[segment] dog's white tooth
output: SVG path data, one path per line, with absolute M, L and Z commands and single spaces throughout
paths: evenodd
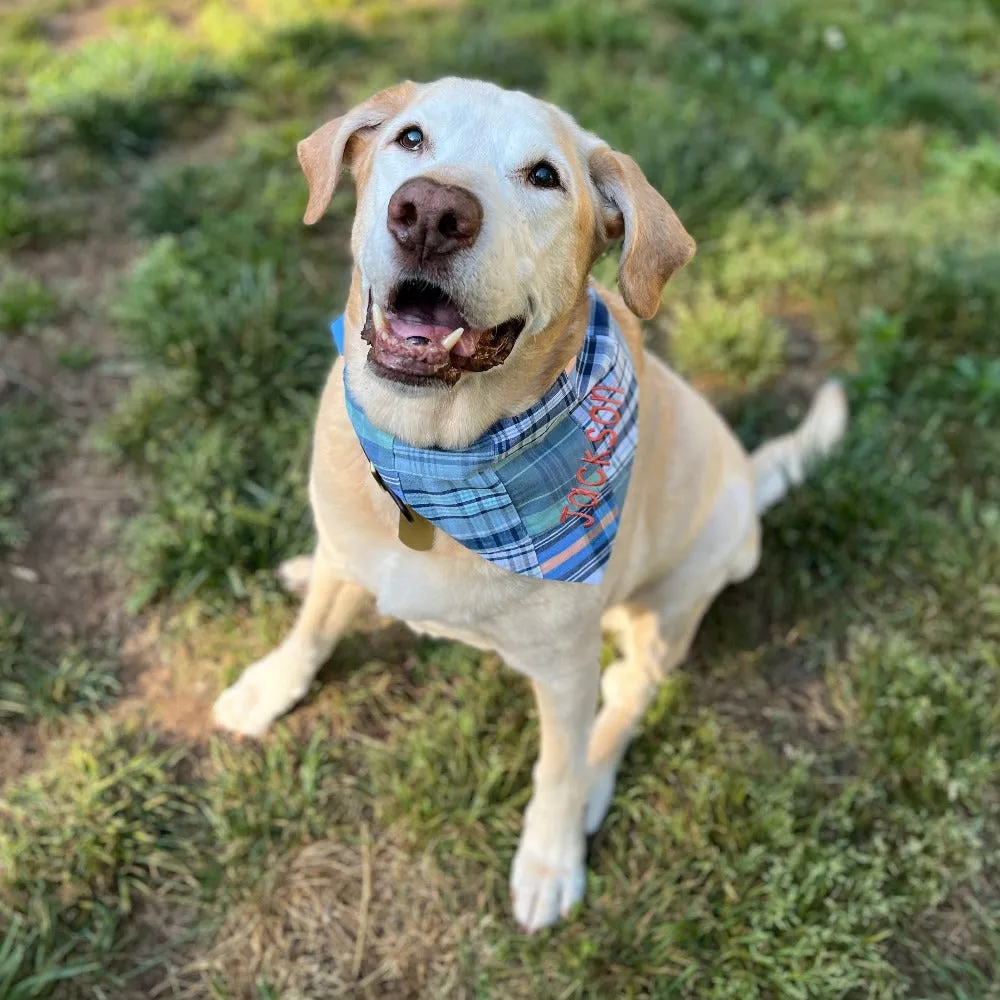
M 372 315 L 375 328 L 380 329 L 386 326 L 385 317 L 381 308 L 378 304 L 373 302 L 372 305 Z
M 464 328 L 461 327 L 456 329 L 441 342 L 443 347 L 450 352 L 455 345 L 457 344 L 464 332 Z

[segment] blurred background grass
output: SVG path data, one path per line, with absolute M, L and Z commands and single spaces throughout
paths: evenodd
M 997 837 L 1000 508 L 1000 7 L 986 0 L 835 0 L 719 0 L 347 2 L 343 0 L 33 0 L 0 11 L 0 745 L 0 997 L 415 997 L 994 998 L 1000 950 Z M 493 659 L 370 623 L 344 645 L 307 704 L 259 748 L 208 734 L 211 696 L 280 635 L 294 612 L 268 577 L 273 565 L 310 545 L 305 475 L 315 398 L 333 356 L 324 322 L 344 301 L 352 196 L 346 184 L 324 223 L 306 230 L 294 143 L 322 121 L 398 78 L 430 79 L 446 73 L 483 77 L 551 99 L 638 161 L 699 241 L 699 256 L 670 286 L 648 342 L 722 405 L 749 443 L 797 419 L 810 389 L 831 368 L 847 374 L 855 419 L 843 452 L 768 519 L 759 575 L 719 600 L 684 671 L 667 686 L 627 761 L 609 821 L 593 845 L 586 908 L 567 924 L 529 941 L 511 933 L 504 884 L 528 787 L 535 735 L 528 694 Z M 595 268 L 613 281 L 613 258 Z

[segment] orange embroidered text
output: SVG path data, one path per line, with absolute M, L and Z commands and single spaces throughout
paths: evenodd
M 576 474 L 576 480 L 579 485 L 572 488 L 567 495 L 567 503 L 561 514 L 560 521 L 564 522 L 571 518 L 582 519 L 585 528 L 591 527 L 596 520 L 588 508 L 594 507 L 600 499 L 599 487 L 605 483 L 608 477 L 607 469 L 610 464 L 612 452 L 618 437 L 615 427 L 621 417 L 619 408 L 625 397 L 624 390 L 598 384 L 590 393 L 589 422 L 584 431 L 586 437 L 593 447 L 586 450 Z

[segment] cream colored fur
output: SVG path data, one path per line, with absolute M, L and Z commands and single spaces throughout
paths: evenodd
M 846 404 L 839 386 L 827 384 L 802 427 L 748 455 L 710 404 L 658 359 L 644 351 L 638 319 L 655 313 L 664 282 L 693 254 L 694 244 L 666 202 L 646 182 L 632 159 L 613 151 L 552 105 L 477 82 L 448 80 L 425 86 L 406 84 L 383 92 L 317 131 L 299 147 L 310 190 L 308 221 L 316 221 L 330 200 L 342 163 L 351 167 L 359 191 L 352 239 L 355 267 L 347 309 L 345 357 L 334 364 L 323 395 L 316 428 L 310 491 L 318 538 L 314 556 L 289 561 L 280 572 L 287 587 L 306 594 L 298 619 L 286 640 L 219 697 L 214 718 L 224 728 L 256 737 L 300 699 L 363 603 L 374 599 L 381 613 L 402 619 L 419 630 L 496 651 L 534 686 L 541 726 L 540 754 L 511 877 L 514 916 L 527 931 L 550 925 L 583 896 L 585 835 L 597 829 L 609 806 L 619 762 L 662 677 L 685 657 L 705 610 L 723 587 L 751 576 L 759 561 L 759 512 L 801 479 L 808 460 L 830 450 L 846 425 Z M 578 349 L 585 331 L 587 275 L 595 257 L 619 234 L 626 242 L 618 281 L 627 299 L 599 288 L 632 350 L 640 386 L 638 451 L 613 556 L 600 586 L 543 581 L 505 572 L 437 531 L 431 552 L 412 552 L 397 539 L 397 508 L 373 481 L 345 410 L 342 368 L 371 421 L 417 446 L 463 447 L 502 417 L 535 403 Z M 384 223 L 388 199 L 403 180 L 423 174 L 466 185 L 483 203 L 484 226 L 476 246 L 456 260 L 450 289 L 483 327 L 523 314 L 529 321 L 507 362 L 489 372 L 464 375 L 455 389 L 415 389 L 384 381 L 367 369 L 360 333 L 369 292 L 380 305 L 401 276 Z M 523 168 L 544 157 L 559 169 L 564 191 L 536 190 L 524 183 Z M 429 147 L 419 156 L 397 147 L 393 137 L 414 123 L 423 128 Z M 620 633 L 622 658 L 599 673 L 602 627 Z

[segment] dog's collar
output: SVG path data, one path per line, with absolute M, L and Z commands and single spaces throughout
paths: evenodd
M 351 422 L 376 477 L 400 507 L 401 521 L 414 512 L 476 553 L 504 569 L 534 577 L 568 582 L 599 583 L 609 560 L 621 516 L 637 444 L 638 386 L 628 349 L 604 302 L 590 289 L 590 311 L 587 331 L 575 365 L 563 372 L 539 402 L 517 416 L 501 419 L 466 449 L 416 448 L 373 426 L 344 383 L 346 403 Z M 339 351 L 343 352 L 344 322 L 342 315 L 330 326 Z

